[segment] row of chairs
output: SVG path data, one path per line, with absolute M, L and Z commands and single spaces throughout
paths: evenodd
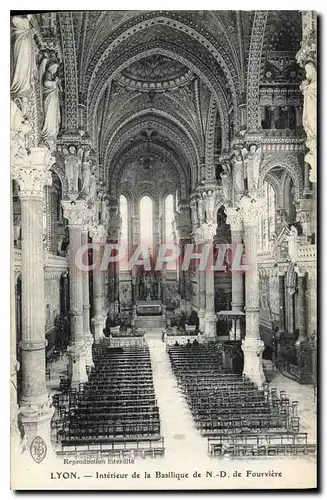
M 57 435 L 57 442 L 61 442 L 62 452 L 69 450 L 77 453 L 91 451 L 96 446 L 96 453 L 108 453 L 114 455 L 118 452 L 138 453 L 155 456 L 164 454 L 164 446 L 160 431 L 160 415 L 154 390 L 151 363 L 148 346 L 116 348 L 110 348 L 107 344 L 93 345 L 93 353 L 94 367 L 89 374 L 89 381 L 80 385 L 78 390 L 69 389 L 60 394 L 55 396 L 55 405 L 58 410 L 58 417 L 53 426 Z M 134 442 L 132 447 L 127 443 Z
M 243 375 L 227 372 L 223 367 L 223 348 L 218 344 L 209 346 L 199 345 L 191 348 L 184 346 L 169 346 L 167 350 L 178 384 L 189 406 L 197 428 L 208 440 L 208 452 L 210 456 L 223 456 L 227 454 L 234 456 L 281 455 L 292 454 L 296 455 L 314 453 L 315 446 L 307 442 L 307 436 L 300 432 L 300 420 L 297 414 L 297 401 L 291 403 L 284 390 L 278 394 L 276 389 L 270 389 L 268 384 L 264 384 L 262 391 Z

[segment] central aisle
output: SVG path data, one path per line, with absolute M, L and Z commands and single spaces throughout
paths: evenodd
M 161 340 L 161 329 L 157 328 L 152 328 L 151 332 L 146 332 L 146 339 L 149 347 L 153 373 L 154 386 L 160 413 L 161 429 L 161 433 L 164 437 L 165 443 L 165 459 L 172 460 L 186 461 L 195 456 L 201 461 L 208 461 L 207 452 L 207 440 L 201 436 L 195 427 L 191 413 L 180 389 L 178 388 L 176 379 L 171 368 L 170 360 L 165 348 L 165 344 Z

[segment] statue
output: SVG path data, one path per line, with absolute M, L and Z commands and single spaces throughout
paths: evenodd
M 208 190 L 204 195 L 205 204 L 206 216 L 206 221 L 212 223 L 215 219 L 215 192 L 212 190 Z
M 90 178 L 89 185 L 88 193 L 86 193 L 86 199 L 88 203 L 89 206 L 93 204 L 93 203 L 96 199 L 97 193 L 97 182 L 96 169 L 95 165 L 94 165 L 90 174 Z
M 249 192 L 253 193 L 253 192 L 257 191 L 260 171 L 261 153 L 262 150 L 261 147 L 256 147 L 255 145 L 251 145 L 250 147 L 246 164 L 247 168 L 246 169 L 246 174 L 248 182 L 248 188 Z
M 226 162 L 222 163 L 223 173 L 221 174 L 222 188 L 223 197 L 225 202 L 231 202 L 232 200 L 232 178 L 231 169 L 230 165 Z
M 233 179 L 235 187 L 235 190 L 238 195 L 242 194 L 243 196 L 244 188 L 244 164 L 242 155 L 241 151 L 237 150 L 233 158 L 233 175 L 234 179 Z
M 289 233 L 287 237 L 288 245 L 288 250 L 289 256 L 292 262 L 296 263 L 298 259 L 298 241 L 297 243 L 298 234 L 297 229 L 293 226 L 291 226 Z
M 23 156 L 27 153 L 26 146 L 26 137 L 28 133 L 32 130 L 32 126 L 28 121 L 21 110 L 12 99 L 10 103 L 11 133 L 11 154 L 12 158 Z
M 106 199 L 105 199 L 101 201 L 101 223 L 106 227 L 108 227 L 110 218 L 110 216 L 107 201 Z
M 307 136 L 306 146 L 307 146 L 309 150 L 304 159 L 308 163 L 309 163 L 312 169 L 312 173 L 310 176 L 310 180 L 315 181 L 316 169 L 316 134 L 317 122 L 316 118 L 317 114 L 317 94 L 316 69 L 313 62 L 307 62 L 305 66 L 306 76 L 306 80 L 301 84 L 300 89 L 302 92 L 304 97 L 303 116 L 303 126 Z
M 33 90 L 34 82 L 37 76 L 36 56 L 33 44 L 33 31 L 30 25 L 29 20 L 31 16 L 23 17 L 19 16 L 15 16 L 12 18 L 13 56 L 13 75 L 11 87 L 11 93 L 20 96 L 29 96 Z
M 63 153 L 65 157 L 65 171 L 68 184 L 68 193 L 78 193 L 79 189 L 78 183 L 80 175 L 80 158 L 81 156 L 77 149 L 75 145 L 69 145 L 68 150 L 65 148 L 63 149 Z
M 83 193 L 88 193 L 90 184 L 91 168 L 92 163 L 91 158 L 91 149 L 88 147 L 84 152 L 84 154 L 82 149 L 78 150 L 80 151 L 80 153 L 81 173 L 82 187 L 82 189 L 81 189 Z
M 199 198 L 197 203 L 198 215 L 198 220 L 200 224 L 204 221 L 205 217 L 204 210 L 204 202 L 202 198 Z
M 43 142 L 51 148 L 53 147 L 59 132 L 61 118 L 59 100 L 59 92 L 62 92 L 61 84 L 59 78 L 55 76 L 59 66 L 59 62 L 53 61 L 47 64 L 42 80 L 43 97 L 44 121 L 41 138 Z

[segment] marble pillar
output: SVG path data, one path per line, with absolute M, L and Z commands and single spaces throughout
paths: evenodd
M 205 336 L 209 339 L 216 339 L 216 324 L 217 320 L 215 312 L 215 304 L 214 297 L 215 299 L 214 282 L 214 271 L 213 269 L 214 263 L 213 242 L 212 239 L 206 242 L 210 249 L 207 264 L 205 279 L 205 305 L 204 326 L 204 330 Z
M 299 336 L 296 344 L 300 344 L 303 342 L 308 341 L 307 331 L 306 326 L 306 317 L 307 313 L 306 300 L 306 275 L 305 271 L 298 271 L 298 299 L 297 308 L 298 324 Z
M 264 347 L 264 342 L 261 340 L 259 332 L 259 280 L 257 260 L 257 238 L 258 216 L 261 206 L 259 202 L 250 198 L 245 195 L 240 202 L 240 209 L 244 227 L 244 232 L 246 263 L 247 267 L 245 279 L 245 302 L 246 324 L 246 336 L 242 343 L 242 348 L 244 355 L 244 363 L 243 374 L 255 383 L 260 389 L 265 381 L 262 362 L 262 354 Z
M 16 336 L 16 319 L 15 286 L 14 259 L 12 258 L 10 262 L 10 299 L 11 309 L 10 307 L 11 316 L 10 320 L 11 326 L 10 349 L 10 425 L 11 447 L 12 453 L 21 452 L 21 438 L 18 426 L 18 410 L 17 377 L 17 373 L 19 370 L 19 365 L 16 354 L 17 341 Z M 11 249 L 13 252 L 13 219 L 11 225 Z M 11 195 L 11 213 L 13 217 L 12 196 L 12 192 Z
M 279 326 L 278 335 L 279 337 L 283 335 L 285 331 L 285 274 L 286 273 L 282 272 L 279 275 Z
M 84 335 L 83 300 L 83 272 L 76 263 L 76 257 L 81 248 L 82 240 L 82 233 L 87 225 L 90 221 L 92 215 L 86 205 L 85 201 L 79 200 L 72 202 L 68 200 L 63 200 L 62 204 L 64 212 L 64 217 L 69 221 L 69 246 L 68 259 L 69 269 L 70 323 L 71 337 L 67 352 L 69 356 L 69 375 L 72 387 L 77 387 L 88 380 L 86 369 L 86 363 L 87 359 Z
M 238 245 L 243 245 L 242 232 L 242 221 L 240 213 L 235 207 L 230 207 L 226 209 L 227 220 L 226 222 L 230 225 L 231 233 L 232 255 L 232 263 L 234 260 L 235 251 L 238 251 Z M 232 269 L 232 311 L 236 313 L 244 313 L 244 272 L 236 269 Z M 230 332 L 230 340 L 241 340 L 244 333 L 243 323 L 239 320 L 235 320 L 237 325 L 233 325 L 232 329 Z
M 199 323 L 199 330 L 204 333 L 205 327 L 204 322 L 205 312 L 206 296 L 205 298 L 206 288 L 206 278 L 205 271 L 197 269 L 198 277 L 198 289 L 199 297 L 198 301 L 199 307 L 198 311 Z
M 89 271 L 84 270 L 82 274 L 83 288 L 83 325 L 84 339 L 86 354 L 86 365 L 93 369 L 94 365 L 92 353 L 92 347 L 94 340 L 93 336 L 90 330 L 90 308 L 89 285 Z M 88 245 L 88 231 L 85 227 L 82 232 L 81 237 L 82 246 Z M 86 251 L 83 256 L 84 258 L 83 260 L 85 265 L 88 266 L 89 265 L 88 252 Z
M 135 324 L 137 314 L 136 301 L 136 276 L 133 274 L 131 278 L 131 292 L 132 312 L 132 326 L 136 325 Z
M 97 343 L 101 341 L 104 336 L 103 331 L 105 327 L 106 313 L 104 299 L 104 277 L 106 270 L 102 270 L 101 267 L 103 256 L 106 233 L 105 227 L 101 225 L 90 226 L 90 236 L 92 237 L 93 243 L 99 245 L 99 250 L 93 249 L 93 263 L 94 267 L 93 272 L 93 316 L 92 320 L 94 337 L 94 342 Z
M 54 412 L 51 399 L 47 394 L 45 371 L 45 350 L 46 346 L 45 331 L 44 270 L 43 221 L 44 187 L 51 183 L 50 167 L 53 162 L 53 158 L 47 148 L 31 148 L 29 155 L 16 159 L 12 167 L 12 177 L 18 181 L 20 188 L 22 232 L 21 266 L 22 286 L 22 339 L 20 345 L 22 352 L 21 362 L 22 382 L 22 388 L 19 412 L 24 431 L 24 439 L 28 450 L 33 439 L 38 436 L 44 439 L 49 451 L 51 450 L 50 433 L 50 422 Z

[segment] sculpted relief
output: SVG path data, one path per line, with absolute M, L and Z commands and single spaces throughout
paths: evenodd
M 47 61 L 42 79 L 42 86 L 43 104 L 44 120 L 41 138 L 44 143 L 52 149 L 53 149 L 59 132 L 61 119 L 59 99 L 59 94 L 62 90 L 60 79 L 56 76 L 59 66 L 59 62 L 55 60 L 49 62 Z
M 37 77 L 37 71 L 36 58 L 33 40 L 33 32 L 29 20 L 31 16 L 25 17 L 16 16 L 12 18 L 13 58 L 13 74 L 11 86 L 11 93 L 17 96 L 22 96 L 29 97 L 33 89 L 34 81 Z
M 38 48 L 33 38 L 36 32 L 30 25 L 31 15 L 25 16 L 13 16 L 11 30 L 12 42 L 12 70 L 11 97 L 16 106 L 11 105 L 11 125 L 12 137 L 20 141 L 22 133 L 26 137 L 33 129 L 34 135 L 31 145 L 37 146 L 39 141 L 38 137 L 41 136 L 41 143 L 53 150 L 60 126 L 61 119 L 59 99 L 59 94 L 62 90 L 60 80 L 56 75 L 59 67 L 59 60 L 49 55 L 46 49 L 38 52 Z M 23 117 L 24 127 L 29 120 L 31 129 L 23 132 L 17 120 L 18 114 L 17 106 Z M 39 81 L 41 96 L 41 110 L 37 109 L 36 85 Z M 42 129 L 38 133 L 37 128 L 38 122 L 37 115 L 40 111 L 43 116 Z M 42 58 L 39 66 L 37 61 L 42 52 Z
M 308 62 L 305 66 L 306 76 L 306 80 L 303 81 L 300 88 L 304 96 L 303 117 L 302 116 L 303 126 L 307 136 L 306 145 L 309 150 L 305 157 L 305 161 L 311 165 L 310 180 L 315 183 L 316 171 L 316 146 L 317 124 L 317 79 L 316 68 L 312 62 Z

